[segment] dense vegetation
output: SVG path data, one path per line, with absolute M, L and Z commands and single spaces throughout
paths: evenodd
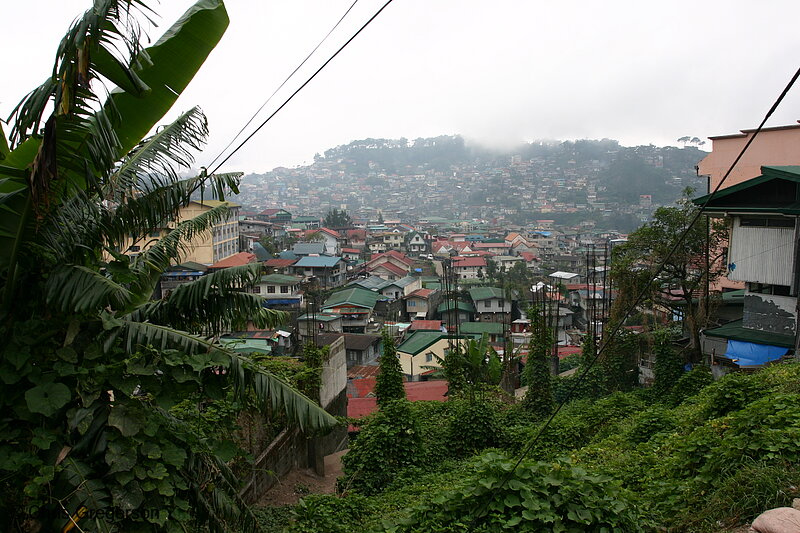
M 577 399 L 562 409 L 515 469 L 518 454 L 541 429 L 541 423 L 533 421 L 524 408 L 491 395 L 471 401 L 463 398 L 441 403 L 400 403 L 364 424 L 341 481 L 344 495 L 308 495 L 290 515 L 282 514 L 281 526 L 292 532 L 551 531 L 647 531 L 665 527 L 671 531 L 718 532 L 751 519 L 768 507 L 786 505 L 800 493 L 800 364 L 780 364 L 753 374 L 731 374 L 712 384 L 709 369 L 701 366 L 658 388 L 613 393 L 598 399 Z M 483 413 L 480 425 L 458 423 L 468 410 Z M 388 472 L 378 466 L 387 455 L 396 458 Z M 392 437 L 403 433 L 402 442 Z

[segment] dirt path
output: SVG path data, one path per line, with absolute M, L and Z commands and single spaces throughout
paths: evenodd
M 285 476 L 260 499 L 259 505 L 277 506 L 294 505 L 304 496 L 308 494 L 330 494 L 335 493 L 336 481 L 342 474 L 342 468 L 341 457 L 349 450 L 344 450 L 325 457 L 325 477 L 316 475 L 312 469 L 294 469 Z

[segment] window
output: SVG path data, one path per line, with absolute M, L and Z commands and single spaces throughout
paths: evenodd
M 260 294 L 261 292 L 261 288 L 260 286 L 256 286 L 253 288 L 253 292 L 256 294 Z
M 747 286 L 749 292 L 763 294 L 785 296 L 790 296 L 790 288 L 789 286 L 754 283 L 748 283 Z
M 750 217 L 742 217 L 740 220 L 740 226 L 745 227 L 760 227 L 783 228 L 794 228 L 794 219 L 790 218 L 772 218 Z
M 408 300 L 408 307 L 416 307 L 416 301 L 414 300 Z
M 289 287 L 287 286 L 281 286 L 280 288 L 280 292 L 283 294 L 287 294 L 289 291 Z
M 275 286 L 270 286 L 272 285 L 268 286 L 267 287 L 267 292 L 271 294 L 276 292 L 275 290 Z
M 160 237 L 160 231 L 154 231 L 149 234 L 149 236 L 152 238 L 156 238 Z
M 433 360 L 433 353 L 431 352 L 429 352 L 425 354 L 425 361 L 428 362 L 432 362 Z
M 491 302 L 491 300 L 486 300 L 484 303 L 484 307 L 487 308 L 487 309 L 492 307 Z
M 140 250 L 140 246 L 130 246 L 129 251 L 132 252 L 139 252 Z

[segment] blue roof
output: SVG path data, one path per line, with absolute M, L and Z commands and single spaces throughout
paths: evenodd
M 253 252 L 256 256 L 258 261 L 265 261 L 272 258 L 271 254 L 258 242 L 254 242 L 253 245 Z
M 299 259 L 293 266 L 298 267 L 304 267 L 329 268 L 333 267 L 342 260 L 340 257 L 322 256 L 306 256 Z
M 291 251 L 287 250 L 286 250 L 279 253 L 279 258 L 282 259 L 293 259 L 291 260 L 297 259 L 298 256 Z

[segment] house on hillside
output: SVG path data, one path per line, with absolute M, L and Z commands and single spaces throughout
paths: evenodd
M 346 264 L 341 257 L 317 256 L 306 256 L 300 258 L 292 267 L 296 275 L 302 276 L 306 278 L 314 277 L 318 279 L 320 286 L 327 288 L 336 287 L 342 284 L 344 280 Z
M 284 225 L 290 223 L 292 220 L 292 214 L 284 209 L 276 208 L 272 208 L 270 209 L 266 209 L 262 211 L 256 216 L 258 220 Z
M 417 255 L 427 253 L 428 247 L 426 240 L 421 234 L 415 231 L 413 231 L 406 234 L 405 243 L 405 248 L 408 254 Z
M 344 333 L 347 364 L 348 368 L 359 365 L 366 365 L 375 362 L 380 354 L 381 339 L 380 335 Z
M 322 227 L 314 233 L 314 237 L 320 239 L 325 245 L 326 254 L 336 256 L 341 253 L 341 244 L 346 239 L 338 232 L 326 227 Z
M 460 334 L 466 334 L 479 336 L 486 335 L 490 343 L 496 345 L 504 345 L 504 335 L 506 332 L 505 324 L 494 322 L 465 322 L 460 325 L 459 330 Z
M 465 257 L 457 256 L 452 258 L 452 266 L 454 274 L 457 279 L 478 279 L 486 275 L 486 259 L 483 257 Z
M 410 293 L 405 296 L 406 312 L 410 320 L 424 320 L 432 318 L 440 297 L 439 291 L 421 288 Z
M 342 331 L 348 333 L 366 333 L 367 327 L 370 323 L 377 302 L 383 298 L 379 293 L 359 287 L 350 287 L 334 293 L 322 304 L 322 312 L 339 314 L 342 318 Z
M 406 337 L 397 348 L 397 353 L 403 373 L 409 381 L 418 381 L 427 374 L 432 373 L 432 369 L 427 367 L 441 368 L 439 360 L 443 360 L 447 351 L 459 345 L 464 346 L 469 339 L 474 337 L 462 335 L 452 335 L 447 333 L 426 331 L 417 331 Z
M 281 274 L 269 274 L 267 275 L 262 275 L 252 289 L 253 293 L 258 294 L 264 298 L 265 306 L 271 308 L 296 308 L 298 309 L 304 305 L 303 293 L 300 286 L 301 278 L 297 276 L 293 276 Z
M 171 267 L 162 273 L 160 281 L 160 288 L 162 296 L 166 296 L 179 285 L 196 280 L 203 276 L 208 270 L 208 266 L 198 263 L 190 262 L 187 262 Z
M 316 333 L 342 333 L 343 316 L 337 313 L 330 313 L 322 312 L 312 313 L 314 312 L 301 315 L 297 318 L 297 330 L 300 344 L 304 344 L 314 337 Z
M 380 293 L 387 298 L 396 300 L 402 298 L 406 295 L 422 287 L 421 278 L 414 276 L 405 276 L 397 280 L 385 281 L 375 289 Z
M 732 218 L 731 232 L 727 257 L 728 279 L 745 283 L 743 318 L 703 332 L 703 351 L 716 362 L 728 362 L 739 367 L 759 366 L 781 358 L 795 349 L 797 336 L 797 300 L 800 287 L 800 266 L 797 234 L 800 230 L 800 166 L 763 166 L 759 176 L 718 191 L 712 198 L 708 195 L 692 200 L 697 205 L 706 205 L 706 212 L 713 215 L 728 216 Z
M 505 295 L 502 289 L 494 287 L 478 287 L 468 290 L 474 305 L 478 319 L 482 322 L 497 322 L 510 323 L 512 319 L 512 308 L 513 304 L 512 300 Z
M 456 330 L 456 326 L 465 322 L 469 322 L 473 320 L 476 312 L 474 307 L 470 302 L 457 301 L 454 303 L 449 300 L 445 300 L 437 306 L 437 314 L 445 326 L 449 327 L 452 332 Z
M 290 259 L 272 258 L 265 261 L 263 265 L 274 273 L 279 274 L 288 274 L 290 271 L 292 266 L 296 263 L 297 259 Z
M 404 277 L 410 273 L 413 265 L 414 261 L 398 251 L 389 251 L 387 252 L 373 255 L 364 267 L 366 272 L 372 275 L 378 276 L 384 279 L 392 281 Z

